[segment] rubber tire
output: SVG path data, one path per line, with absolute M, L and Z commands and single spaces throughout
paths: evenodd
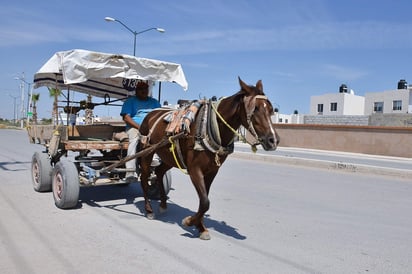
M 61 209 L 65 209 L 74 208 L 78 204 L 80 188 L 78 170 L 73 162 L 65 161 L 60 161 L 55 165 L 52 178 L 52 184 L 53 196 L 55 203 L 56 207 Z
M 171 170 L 169 170 L 164 174 L 163 179 L 163 183 L 166 195 L 170 192 L 172 184 L 172 181 Z
M 163 179 L 163 185 L 165 190 L 165 194 L 168 195 L 169 191 L 170 193 L 172 183 L 171 170 L 169 170 L 164 174 Z M 160 191 L 157 185 L 152 185 L 150 186 L 149 187 L 148 196 L 152 199 L 160 199 Z
M 47 153 L 35 152 L 32 157 L 31 169 L 32 173 L 32 177 L 33 189 L 37 192 L 50 192 L 52 189 L 52 175 L 53 169 L 52 165 Z

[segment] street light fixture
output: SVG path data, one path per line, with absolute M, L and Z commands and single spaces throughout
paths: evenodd
M 135 56 L 136 50 L 136 36 L 140 34 L 151 30 L 155 30 L 161 33 L 165 33 L 165 29 L 156 27 L 149 28 L 142 31 L 136 32 L 138 31 L 134 31 L 126 25 L 121 21 L 117 19 L 110 17 L 104 17 L 105 21 L 110 22 L 118 22 L 134 35 L 134 41 L 133 56 Z

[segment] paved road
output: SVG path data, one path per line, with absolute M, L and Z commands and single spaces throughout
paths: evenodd
M 388 156 L 372 155 L 357 153 L 353 153 L 296 148 L 284 147 L 280 147 L 275 151 L 265 151 L 259 147 L 257 153 L 252 153 L 249 145 L 239 142 L 235 146 L 236 157 L 258 159 L 275 163 L 284 163 L 330 169 L 339 169 L 354 172 L 385 175 L 395 177 L 410 178 L 412 181 L 412 158 L 392 157 Z
M 222 167 L 211 189 L 211 206 L 205 221 L 211 231 L 212 241 L 199 240 L 194 230 L 180 226 L 181 220 L 197 208 L 197 197 L 188 177 L 177 170 L 173 170 L 173 189 L 170 193 L 169 212 L 154 221 L 144 219 L 142 194 L 139 183 L 126 187 L 112 186 L 81 189 L 79 207 L 73 210 L 59 210 L 54 205 L 51 193 L 37 193 L 32 190 L 30 179 L 30 160 L 33 153 L 39 146 L 29 144 L 26 134 L 22 131 L 0 130 L 0 273 L 258 273 L 412 273 L 412 267 L 412 183 L 407 179 L 370 175 L 364 173 L 346 172 L 262 161 L 240 159 L 234 155 Z

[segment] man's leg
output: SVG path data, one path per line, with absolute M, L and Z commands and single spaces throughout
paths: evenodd
M 136 153 L 136 148 L 139 138 L 140 134 L 138 130 L 134 128 L 131 128 L 127 130 L 127 132 L 129 140 L 128 150 L 127 154 L 128 156 L 132 155 Z M 136 159 L 132 159 L 134 160 L 127 161 L 125 164 L 126 168 L 135 170 L 136 168 Z M 126 174 L 126 178 L 131 177 L 136 177 L 136 176 L 135 172 L 127 172 Z

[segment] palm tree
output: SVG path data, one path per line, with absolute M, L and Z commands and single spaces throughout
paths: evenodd
M 33 124 L 37 124 L 37 104 L 36 106 L 38 99 L 39 101 L 40 94 L 34 94 L 32 95 L 33 111 Z
M 48 88 L 50 97 L 54 97 L 53 105 L 52 116 L 53 125 L 57 125 L 58 119 L 58 98 L 61 94 L 61 90 L 54 88 Z

